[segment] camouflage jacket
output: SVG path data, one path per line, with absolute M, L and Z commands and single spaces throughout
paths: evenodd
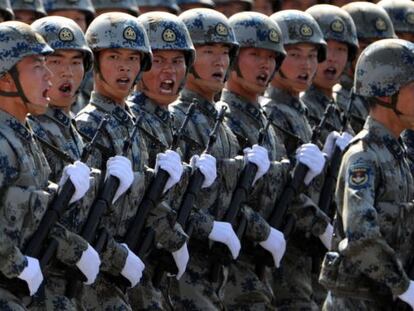
M 336 245 L 342 259 L 338 272 L 337 285 L 357 292 L 363 289 L 372 289 L 379 285 L 391 291 L 393 295 L 400 295 L 408 288 L 409 280 L 404 270 L 412 259 L 414 223 L 413 190 L 413 180 L 405 152 L 400 143 L 387 128 L 369 116 L 363 129 L 353 140 L 343 156 L 336 192 L 339 220 L 335 228 L 337 236 Z
M 412 173 L 413 173 L 414 176 L 414 131 L 410 129 L 407 129 L 401 134 L 401 138 L 407 152 L 407 157 L 408 157 Z
M 369 107 L 367 102 L 363 97 L 358 95 L 354 95 L 350 113 L 347 115 L 350 124 L 352 128 L 355 133 L 359 133 L 363 128 L 366 119 L 369 113 Z M 333 95 L 334 99 L 338 106 L 342 111 L 347 113 L 350 102 L 350 93 L 353 86 L 353 81 L 349 76 L 345 76 L 341 79 L 341 83 L 334 86 L 333 91 Z
M 327 106 L 330 104 L 334 104 L 335 110 L 329 115 L 324 127 L 321 131 L 321 135 L 320 140 L 323 145 L 326 139 L 330 132 L 335 131 L 341 132 L 342 123 L 341 120 L 341 112 L 338 107 L 332 99 L 330 99 L 324 94 L 316 87 L 313 84 L 308 90 L 301 95 L 301 99 L 308 109 L 308 118 L 309 122 L 312 127 L 318 125 L 320 121 L 323 117 Z
M 307 109 L 300 99 L 292 96 L 286 92 L 276 88 L 272 87 L 267 90 L 265 94 L 268 98 L 262 101 L 263 108 L 268 117 L 272 122 L 272 124 L 284 143 L 288 151 L 288 155 L 292 163 L 296 162 L 295 155 L 296 149 L 301 145 L 309 142 L 312 132 L 307 116 Z M 317 237 L 324 232 L 329 221 L 328 216 L 321 211 L 315 203 L 319 197 L 319 189 L 323 181 L 323 177 L 316 177 L 307 189 L 294 200 L 290 209 L 296 216 L 297 220 L 297 227 L 308 235 L 311 234 Z
M 235 159 L 240 148 L 238 144 L 237 139 L 228 127 L 222 123 L 219 127 L 216 141 L 212 148 L 211 153 L 217 160 L 217 178 L 211 187 L 201 190 L 197 199 L 191 221 L 194 223 L 194 231 L 193 236 L 199 239 L 206 239 L 210 233 L 215 219 L 222 219 L 230 202 L 232 194 L 235 188 L 238 177 L 243 165 L 243 159 Z M 194 92 L 184 88 L 178 100 L 168 107 L 174 117 L 175 127 L 180 126 L 190 105 L 196 98 L 198 103 L 185 132 L 185 137 L 182 142 L 180 147 L 183 155 L 183 160 L 188 162 L 193 155 L 200 154 L 205 149 L 210 131 L 215 122 L 217 111 L 213 104 Z
M 0 262 L 0 271 L 6 276 L 11 278 L 19 275 L 27 264 L 23 251 L 42 218 L 57 189 L 57 185 L 47 182 L 50 171 L 47 161 L 29 129 L 8 113 L 0 110 L 0 181 L 1 193 L 0 198 L 1 202 L 0 206 L 2 215 L 0 222 L 1 233 Z M 58 241 L 57 259 L 68 265 L 74 265 L 80 258 L 87 245 L 85 241 L 75 234 L 68 231 L 60 224 L 56 224 L 51 231 L 50 236 Z
M 118 241 L 122 241 L 131 221 L 135 215 L 145 192 L 153 177 L 153 171 L 146 168 L 148 161 L 148 153 L 143 139 L 139 131 L 134 139 L 131 147 L 126 156 L 131 160 L 132 166 L 135 176 L 134 181 L 130 189 L 119 199 L 113 205 L 101 222 Z M 131 135 L 135 124 L 133 115 L 129 110 L 128 106 L 122 107 L 110 99 L 103 96 L 95 92 L 92 92 L 91 101 L 76 117 L 77 125 L 80 131 L 90 137 L 92 137 L 100 121 L 107 114 L 111 115 L 103 133 L 100 138 L 100 143 L 110 149 L 113 155 L 121 154 L 122 149 L 125 139 Z M 165 204 L 161 204 L 155 209 L 151 210 L 147 222 L 147 226 L 151 226 L 154 229 L 156 242 L 169 251 L 174 251 L 180 248 L 186 240 L 186 235 L 178 228 L 172 228 L 171 225 L 170 209 Z M 105 156 L 95 148 L 92 158 L 92 165 L 95 167 L 105 168 L 106 164 Z
M 265 234 L 269 232 L 270 228 L 265 219 L 269 218 L 277 198 L 282 191 L 286 182 L 289 169 L 289 163 L 281 163 L 282 158 L 286 158 L 286 151 L 272 127 L 269 127 L 265 136 L 263 145 L 268 151 L 271 164 L 269 171 L 259 180 L 255 184 L 252 192 L 249 197 L 248 205 L 252 209 L 251 213 L 256 213 L 255 217 L 251 216 L 249 226 L 251 229 L 247 232 L 255 232 L 256 239 L 260 237 L 268 238 Z M 257 104 L 251 103 L 236 94 L 224 89 L 223 89 L 220 102 L 216 104 L 217 109 L 223 106 L 229 107 L 226 114 L 226 123 L 237 137 L 241 147 L 239 151 L 240 155 L 243 148 L 250 147 L 254 144 L 257 144 L 260 130 L 266 125 L 267 121 L 258 103 Z

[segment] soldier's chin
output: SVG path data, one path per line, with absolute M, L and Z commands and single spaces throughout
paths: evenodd
M 400 115 L 400 117 L 399 117 L 403 124 L 405 129 L 407 129 L 414 130 L 414 116 Z
M 49 106 L 49 101 L 45 101 L 42 103 L 38 103 L 40 102 L 34 103 L 30 103 L 29 106 L 30 114 L 35 115 L 41 115 L 46 113 L 47 109 Z

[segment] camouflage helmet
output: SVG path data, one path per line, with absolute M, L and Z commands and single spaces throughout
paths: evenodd
M 414 44 L 405 40 L 397 39 L 384 39 L 375 42 L 370 45 L 361 53 L 356 66 L 354 82 L 355 93 L 366 97 L 374 97 L 391 96 L 397 93 L 404 86 L 414 80 Z
M 10 1 L 11 0 L 0 0 L 0 12 L 1 12 L 3 16 L 5 21 L 9 21 L 14 19 L 14 15 Z
M 392 21 L 394 28 L 395 32 L 399 33 L 403 32 L 408 33 L 414 33 L 414 2 L 407 0 L 383 0 L 377 3 L 377 4 L 386 10 L 388 14 Z
M 32 1 L 24 0 L 11 0 L 12 7 L 14 11 L 24 10 L 34 12 L 37 18 L 40 18 L 46 16 L 47 14 L 44 7 L 43 2 L 40 0 L 30 0 Z
M 270 15 L 270 18 L 278 24 L 282 32 L 284 46 L 293 44 L 306 43 L 316 44 L 318 47 L 318 61 L 323 62 L 326 58 L 326 43 L 320 28 L 314 18 L 308 13 L 297 10 L 284 10 Z
M 47 55 L 53 52 L 53 49 L 47 44 L 42 36 L 34 31 L 30 26 L 24 23 L 16 21 L 9 21 L 0 23 L 0 31 L 1 35 L 0 46 L 0 76 L 5 74 L 10 70 L 20 61 L 25 57 L 36 55 Z
M 347 44 L 349 51 L 349 60 L 351 61 L 355 59 L 358 49 L 358 39 L 355 25 L 350 15 L 344 10 L 334 5 L 322 4 L 311 6 L 306 12 L 309 13 L 315 19 L 324 35 L 325 41 L 329 40 L 333 40 Z
M 128 13 L 134 16 L 138 16 L 139 12 L 137 2 L 136 0 L 92 0 L 93 5 L 96 11 L 97 10 L 111 10 L 115 11 L 124 10 Z
M 88 24 L 91 23 L 95 16 L 95 10 L 92 4 L 91 0 L 44 0 L 44 5 L 47 13 L 60 10 L 78 10 L 84 13 Z
M 177 14 L 180 12 L 180 8 L 175 0 L 137 0 L 138 7 L 150 7 L 148 8 L 155 7 L 163 7 L 167 9 L 172 13 Z
M 221 13 L 212 9 L 204 8 L 196 8 L 183 12 L 179 17 L 185 24 L 190 34 L 194 46 L 220 43 L 230 46 L 230 60 L 232 61 L 238 53 L 238 45 L 233 30 L 228 22 L 228 19 Z
M 150 42 L 152 51 L 157 50 L 177 50 L 184 51 L 187 68 L 191 67 L 194 61 L 195 55 L 195 50 L 188 31 L 184 23 L 175 15 L 164 12 L 149 12 L 141 15 L 138 19 L 144 26 Z
M 240 48 L 249 47 L 267 49 L 276 52 L 277 56 L 276 60 L 279 67 L 286 54 L 283 46 L 282 35 L 280 28 L 275 22 L 266 15 L 256 12 L 242 12 L 235 14 L 229 18 L 229 25 L 234 29 L 235 36 Z
M 148 37 L 142 24 L 134 17 L 128 14 L 119 12 L 112 12 L 102 14 L 95 18 L 88 28 L 85 36 L 89 46 L 94 53 L 104 49 L 114 49 L 118 48 L 135 50 L 141 52 L 141 71 L 147 71 L 151 68 L 152 56 Z
M 34 22 L 31 26 L 35 31 L 42 35 L 48 44 L 55 50 L 67 49 L 80 51 L 83 55 L 85 72 L 91 69 L 93 61 L 93 55 L 91 50 L 88 46 L 84 34 L 80 28 L 73 20 L 59 16 L 48 16 L 40 19 Z
M 215 3 L 211 0 L 177 0 L 178 7 L 179 6 L 182 10 L 182 5 L 196 4 L 200 6 L 199 7 L 209 8 L 213 9 L 215 7 Z
M 350 14 L 355 24 L 357 32 L 358 39 L 377 39 L 396 38 L 393 26 L 390 18 L 385 10 L 380 6 L 373 3 L 367 2 L 353 2 L 341 7 Z

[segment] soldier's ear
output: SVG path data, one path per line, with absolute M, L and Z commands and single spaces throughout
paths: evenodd
M 8 92 L 17 90 L 13 79 L 10 74 L 11 73 L 6 73 L 0 77 L 0 90 Z

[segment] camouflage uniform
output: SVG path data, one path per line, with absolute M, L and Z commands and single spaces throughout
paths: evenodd
M 321 243 L 315 240 L 326 230 L 329 219 L 318 207 L 314 202 L 318 199 L 317 190 L 321 184 L 321 179 L 319 175 L 305 190 L 294 199 L 288 211 L 296 217 L 296 230 L 289 239 L 286 252 L 282 266 L 279 270 L 274 271 L 269 280 L 275 293 L 275 306 L 281 310 L 318 310 L 314 295 L 315 288 L 312 282 L 312 274 L 315 263 L 313 259 L 314 243 Z M 311 133 L 311 127 L 309 123 L 307 109 L 302 100 L 293 96 L 282 90 L 270 87 L 264 96 L 271 98 L 262 100 L 263 108 L 275 127 L 287 150 L 287 154 L 293 165 L 296 161 L 295 156 L 296 149 L 301 145 L 310 141 Z M 294 10 L 289 10 L 274 14 L 270 17 L 276 21 L 282 30 L 284 44 L 311 43 L 318 47 L 318 61 L 324 61 L 326 53 L 326 45 L 316 21 L 307 13 Z
M 271 289 L 259 279 L 254 270 L 255 266 L 254 255 L 252 246 L 253 242 L 260 242 L 266 240 L 270 233 L 270 227 L 265 220 L 269 217 L 277 198 L 280 194 L 286 181 L 289 168 L 288 162 L 281 163 L 282 158 L 286 155 L 285 149 L 273 129 L 269 127 L 262 145 L 268 150 L 271 166 L 267 174 L 256 183 L 252 192 L 249 197 L 248 206 L 249 212 L 257 219 L 256 223 L 257 229 L 263 229 L 259 236 L 247 236 L 243 244 L 247 244 L 246 251 L 242 253 L 236 261 L 229 265 L 229 275 L 225 290 L 225 303 L 227 310 L 242 310 L 246 308 L 257 310 L 268 310 L 272 309 L 273 294 Z M 238 139 L 240 145 L 239 154 L 243 154 L 243 149 L 258 143 L 260 129 L 265 127 L 267 120 L 258 102 L 251 102 L 229 90 L 223 89 L 220 101 L 215 105 L 218 109 L 224 106 L 228 108 L 225 121 Z M 285 51 L 281 42 L 281 32 L 277 25 L 264 14 L 250 12 L 235 14 L 229 20 L 230 25 L 233 29 L 240 48 L 262 48 L 276 53 L 277 64 L 281 64 L 285 55 Z M 244 65 L 237 59 L 232 69 L 240 78 L 244 79 L 239 68 Z M 271 81 L 277 68 L 267 79 Z
M 3 215 L 1 225 L 2 230 L 1 239 L 1 271 L 7 279 L 17 277 L 27 265 L 27 258 L 21 253 L 36 229 L 57 189 L 56 184 L 47 182 L 50 171 L 47 161 L 32 134 L 31 130 L 23 125 L 14 116 L 0 110 L 0 146 L 0 157 L 4 163 L 1 167 L 1 207 Z M 53 50 L 28 25 L 18 22 L 2 23 L 1 30 L 3 37 L 1 70 L 2 74 L 10 70 L 15 64 L 26 56 L 50 54 Z M 88 246 L 86 242 L 78 236 L 73 234 L 58 223 L 54 226 L 49 234 L 50 238 L 54 238 L 58 243 L 56 258 L 62 264 L 73 267 L 77 263 Z M 0 292 L 0 304 L 4 310 L 26 310 L 21 300 L 22 296 L 21 287 L 15 291 L 8 282 L 2 281 Z M 71 302 L 62 297 L 55 300 L 49 300 L 46 306 L 42 305 L 41 308 L 51 310 L 66 310 L 65 306 L 70 306 Z M 19 46 L 18 52 L 10 53 L 16 46 L 10 46 L 10 42 Z M 24 90 L 20 89 L 17 97 L 25 98 Z M 46 296 L 50 280 L 46 279 Z M 36 304 L 34 308 L 40 307 Z
M 141 70 L 148 70 L 151 59 L 147 37 L 141 24 L 126 14 L 120 13 L 109 13 L 102 15 L 92 23 L 86 35 L 89 44 L 93 50 L 103 48 L 104 46 L 112 48 L 132 48 L 141 52 Z M 134 125 L 134 118 L 127 105 L 122 107 L 112 100 L 98 93 L 92 92 L 91 101 L 75 118 L 80 131 L 92 138 L 98 124 L 105 114 L 110 114 L 110 119 L 105 128 L 105 133 L 100 142 L 115 154 L 120 154 L 125 140 L 132 133 Z M 130 221 L 134 216 L 145 191 L 145 187 L 150 183 L 152 172 L 145 169 L 144 165 L 148 164 L 148 154 L 143 140 L 138 133 L 133 141 L 132 146 L 127 156 L 131 161 L 135 176 L 134 182 L 129 191 L 120 199 L 111 206 L 111 210 L 106 213 L 101 223 L 113 237 L 115 241 L 121 241 L 126 232 Z M 147 222 L 155 232 L 155 241 L 169 251 L 177 251 L 186 240 L 186 236 L 178 226 L 172 228 L 168 215 L 169 211 L 168 206 L 163 204 L 150 212 Z M 102 277 L 92 286 L 92 290 L 86 288 L 84 297 L 87 307 L 102 308 L 106 310 L 130 309 L 127 300 L 127 296 L 118 289 L 115 284 Z M 122 246 L 122 255 L 118 257 L 109 251 L 101 255 L 102 263 L 101 270 L 115 276 L 120 273 L 126 258 L 126 249 Z M 104 155 L 97 153 L 93 156 L 93 163 L 95 167 L 102 167 L 106 162 Z M 120 39 L 127 28 L 135 32 L 135 36 L 130 36 L 133 40 Z
M 408 288 L 409 280 L 404 270 L 412 262 L 413 236 L 413 179 L 404 149 L 394 134 L 386 126 L 369 116 L 363 129 L 353 140 L 343 156 L 336 192 L 338 210 L 335 228 L 335 252 L 327 253 L 321 273 L 321 281 L 331 292 L 326 301 L 324 308 L 328 310 L 362 309 L 367 310 L 392 310 L 395 296 L 401 295 Z M 370 45 L 361 55 L 356 68 L 355 87 L 356 94 L 373 98 L 377 97 L 398 95 L 400 88 L 413 81 L 414 45 L 403 40 L 388 39 L 379 41 Z M 395 103 L 390 103 L 389 109 L 398 111 Z

